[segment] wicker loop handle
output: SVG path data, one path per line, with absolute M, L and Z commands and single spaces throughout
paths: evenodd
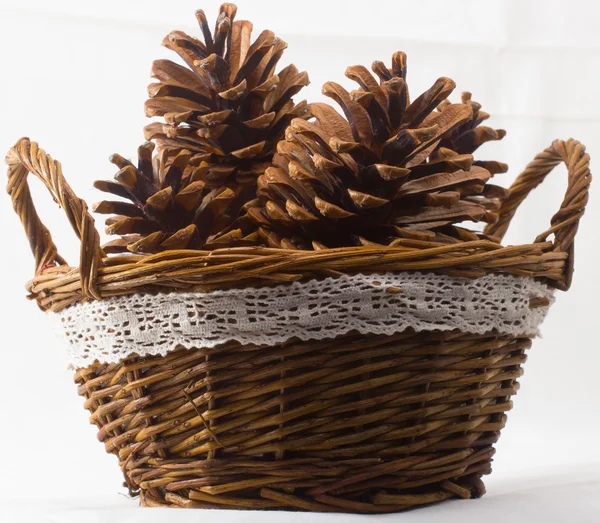
M 568 257 L 565 267 L 565 280 L 564 289 L 568 289 L 572 279 L 574 256 L 574 239 L 578 229 L 579 221 L 584 214 L 589 195 L 589 188 L 592 178 L 590 171 L 590 157 L 585 151 L 585 146 L 573 139 L 565 140 L 555 140 L 552 145 L 537 155 L 517 178 L 510 188 L 508 197 L 502 204 L 499 210 L 499 218 L 497 222 L 486 227 L 485 233 L 503 238 L 517 209 L 532 190 L 538 186 L 553 169 L 557 165 L 564 161 L 568 171 L 568 184 L 565 196 L 558 212 L 551 218 L 551 226 L 545 231 L 536 237 L 535 243 L 546 241 L 549 234 L 554 234 L 554 250 L 568 253 Z
M 54 199 L 63 209 L 74 231 L 81 242 L 79 268 L 83 295 L 87 298 L 100 299 L 95 283 L 97 271 L 103 255 L 100 245 L 99 235 L 94 225 L 94 220 L 88 212 L 86 203 L 75 195 L 63 176 L 61 164 L 54 160 L 41 149 L 36 142 L 32 142 L 27 138 L 21 138 L 7 154 L 8 174 L 7 192 L 11 197 L 14 209 L 20 218 L 29 240 L 30 246 L 36 262 L 36 274 L 40 273 L 44 268 L 55 264 L 66 265 L 66 261 L 58 253 L 49 231 L 41 221 L 34 206 L 27 180 L 28 174 L 32 173 L 42 181 Z

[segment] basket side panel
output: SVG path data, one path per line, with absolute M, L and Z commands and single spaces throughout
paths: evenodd
M 96 365 L 77 372 L 76 380 L 108 451 L 117 455 L 131 493 L 140 493 L 143 504 L 193 507 L 298 509 L 315 511 L 392 512 L 455 497 L 469 498 L 483 495 L 482 475 L 490 473 L 493 447 L 505 422 L 531 339 L 505 336 L 452 333 L 428 334 L 408 332 L 392 336 L 351 335 L 319 342 L 291 342 L 267 348 L 233 343 L 210 349 L 179 350 L 164 357 L 134 358 L 112 365 Z

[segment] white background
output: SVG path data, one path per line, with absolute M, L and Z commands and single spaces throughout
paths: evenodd
M 600 157 L 600 67 L 599 4 L 593 0 L 431 1 L 248 1 L 239 1 L 239 17 L 253 20 L 256 32 L 270 28 L 290 44 L 281 64 L 292 63 L 309 72 L 312 84 L 298 97 L 321 101 L 320 86 L 327 80 L 343 82 L 343 72 L 348 65 L 389 59 L 396 49 L 408 52 L 409 82 L 413 96 L 428 87 L 439 76 L 451 76 L 458 84 L 454 100 L 466 89 L 492 114 L 491 125 L 509 130 L 504 141 L 483 146 L 478 157 L 506 161 L 512 169 L 496 181 L 507 186 L 531 158 L 557 138 L 575 137 L 587 145 L 593 161 Z M 90 188 L 94 179 L 109 179 L 115 172 L 107 157 L 114 151 L 132 157 L 143 138 L 145 89 L 152 59 L 171 56 L 159 43 L 172 28 L 198 35 L 194 10 L 202 6 L 213 23 L 219 3 L 206 0 L 102 2 L 1 0 L 0 5 L 0 149 L 7 150 L 21 135 L 29 136 L 63 163 L 65 175 L 78 194 L 92 203 L 101 197 Z M 599 383 L 600 345 L 598 338 L 600 280 L 598 276 L 600 204 L 593 186 L 591 202 L 577 238 L 576 274 L 571 291 L 559 295 L 530 354 L 515 405 L 497 448 L 493 474 L 487 478 L 488 495 L 482 501 L 449 503 L 399 516 L 393 521 L 471 521 L 484 517 L 489 521 L 599 521 L 600 507 Z M 24 284 L 34 273 L 26 239 L 6 195 L 0 198 L 2 296 L 0 306 L 0 521 L 138 521 L 162 521 L 168 512 L 136 511 L 134 502 L 119 496 L 121 477 L 115 457 L 106 455 L 90 426 L 58 344 L 49 333 L 41 311 L 25 299 Z M 565 190 L 565 170 L 559 167 L 524 205 L 507 237 L 507 243 L 531 242 L 547 225 Z M 66 258 L 76 264 L 78 248 L 62 216 L 42 190 L 34 190 L 38 207 Z M 173 521 L 226 518 L 231 521 L 249 516 L 242 513 L 194 514 L 181 511 L 167 516 Z M 315 520 L 321 516 L 271 515 L 269 521 Z

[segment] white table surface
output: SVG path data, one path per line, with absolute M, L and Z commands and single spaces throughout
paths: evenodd
M 370 516 L 341 514 L 312 514 L 296 512 L 164 509 L 138 508 L 137 501 L 118 494 L 106 499 L 81 498 L 47 499 L 26 498 L 20 499 L 0 500 L 0 523 L 31 523 L 35 522 L 70 523 L 156 523 L 160 522 L 179 523 L 201 522 L 206 523 L 225 523 L 242 522 L 279 523 L 364 522 L 378 520 L 389 522 L 466 523 L 600 523 L 600 463 L 574 466 L 542 474 L 527 474 L 520 478 L 504 478 L 500 481 L 488 481 L 488 492 L 481 500 L 457 500 L 398 514 Z

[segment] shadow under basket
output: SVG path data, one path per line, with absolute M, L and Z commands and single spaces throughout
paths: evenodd
M 504 425 L 535 332 L 506 333 L 491 326 L 484 332 L 466 332 L 462 329 L 405 329 L 389 335 L 353 330 L 329 339 L 289 339 L 268 344 L 231 341 L 210 345 L 187 343 L 163 355 L 140 355 L 134 351 L 115 362 L 96 362 L 76 368 L 75 381 L 108 452 L 117 456 L 131 494 L 139 494 L 142 505 L 199 508 L 275 509 L 363 513 L 395 512 L 454 498 L 479 498 L 485 491 L 481 478 L 490 472 L 494 446 Z M 9 153 L 9 193 L 28 234 L 37 265 L 36 276 L 27 287 L 42 309 L 59 316 L 82 306 L 130 296 L 174 292 L 212 292 L 308 282 L 334 276 L 417 272 L 457 279 L 515 276 L 550 289 L 566 290 L 571 283 L 574 238 L 587 201 L 591 177 L 586 149 L 575 140 L 557 141 L 537 156 L 517 179 L 499 211 L 500 220 L 484 231 L 499 241 L 483 240 L 441 245 L 407 239 L 398 247 L 353 247 L 313 252 L 259 248 L 225 249 L 214 251 L 171 251 L 151 256 L 105 256 L 85 202 L 77 198 L 62 176 L 61 166 L 30 141 L 22 138 Z M 501 246 L 500 242 L 516 208 L 560 161 L 568 168 L 568 189 L 559 211 L 552 219 L 550 228 L 529 245 Z M 65 211 L 81 243 L 80 267 L 70 267 L 58 254 L 50 235 L 35 213 L 26 178 L 30 172 L 41 179 Z M 546 311 L 552 300 L 532 296 L 529 309 Z

